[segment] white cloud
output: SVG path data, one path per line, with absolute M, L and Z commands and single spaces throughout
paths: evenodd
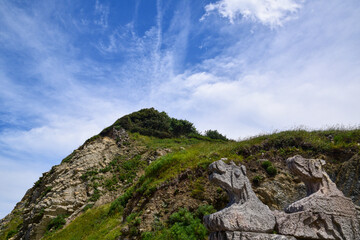
M 298 126 L 305 126 L 309 128 L 322 128 L 334 125 L 354 126 L 359 124 L 360 112 L 356 110 L 356 103 L 360 101 L 360 95 L 356 93 L 360 90 L 360 61 L 358 57 L 360 53 L 360 28 L 354 28 L 359 20 L 357 12 L 360 8 L 359 4 L 343 4 L 339 2 L 332 2 L 319 1 L 308 2 L 298 19 L 290 22 L 274 34 L 269 34 L 265 40 L 260 33 L 260 40 L 255 37 L 245 50 L 239 44 L 235 44 L 223 50 L 218 56 L 204 61 L 195 68 L 175 77 L 172 81 L 162 84 L 157 94 L 157 106 L 165 106 L 160 102 L 165 102 L 169 112 L 188 119 L 193 122 L 202 131 L 215 128 L 233 138 L 243 137 L 276 130 L 285 130 Z M 241 38 L 238 43 L 243 43 Z M 234 31 L 234 37 L 238 32 Z
M 104 28 L 107 28 L 108 26 L 108 20 L 109 10 L 110 12 L 109 6 L 106 6 L 102 4 L 97 0 L 96 0 L 95 7 L 95 13 L 97 16 L 99 18 L 95 20 L 94 23 Z
M 265 25 L 274 26 L 282 25 L 283 23 L 291 18 L 293 13 L 297 12 L 301 8 L 301 4 L 302 0 L 221 0 L 215 3 L 211 3 L 205 6 L 206 14 L 200 19 L 202 20 L 213 11 L 217 11 L 221 16 L 228 19 L 232 24 L 237 19 L 239 15 L 243 16 L 246 19 L 259 22 Z

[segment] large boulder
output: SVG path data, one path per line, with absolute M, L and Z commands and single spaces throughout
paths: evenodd
M 232 239 L 249 239 L 235 236 L 242 236 L 241 232 L 271 233 L 273 231 L 275 224 L 275 217 L 271 210 L 259 200 L 253 191 L 248 178 L 246 176 L 246 170 L 245 166 L 238 166 L 232 162 L 229 165 L 220 160 L 211 164 L 209 167 L 211 173 L 209 179 L 213 182 L 217 184 L 221 187 L 228 193 L 230 201 L 228 205 L 225 209 L 204 217 L 204 223 L 211 233 L 209 240 Z
M 287 159 L 287 164 L 291 172 L 296 175 L 305 183 L 307 191 L 307 196 L 293 203 L 286 208 L 284 212 L 275 211 L 277 226 L 277 231 L 281 234 L 294 236 L 303 239 L 334 239 L 349 240 L 360 239 L 360 228 L 357 211 L 351 199 L 344 196 L 342 192 L 338 190 L 335 184 L 329 177 L 322 167 L 326 162 L 319 159 L 306 159 L 298 155 L 291 158 Z

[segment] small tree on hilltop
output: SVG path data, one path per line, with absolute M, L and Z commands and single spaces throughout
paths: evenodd
M 210 138 L 213 139 L 218 139 L 227 141 L 228 140 L 226 136 L 223 135 L 216 130 L 208 130 L 206 131 L 205 132 L 205 136 Z

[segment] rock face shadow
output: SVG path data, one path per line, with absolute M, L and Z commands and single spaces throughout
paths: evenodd
M 288 240 L 305 239 L 334 239 L 349 240 L 360 239 L 359 230 L 360 229 L 358 215 L 356 208 L 351 199 L 345 197 L 343 194 L 330 179 L 322 167 L 326 162 L 318 159 L 306 159 L 298 155 L 286 160 L 291 173 L 295 174 L 305 183 L 307 190 L 307 196 L 301 200 L 297 201 L 285 208 L 284 212 L 276 211 L 272 211 L 257 198 L 246 175 L 246 169 L 244 165 L 238 166 L 232 162 L 227 165 L 222 159 L 213 163 L 209 166 L 210 174 L 209 179 L 225 190 L 229 196 L 230 201 L 227 207 L 215 213 L 204 217 L 204 223 L 210 232 L 209 240 L 247 240 L 253 239 L 257 240 L 280 239 Z M 279 234 L 271 234 L 276 231 Z

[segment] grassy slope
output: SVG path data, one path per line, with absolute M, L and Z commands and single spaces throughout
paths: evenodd
M 288 131 L 255 137 L 244 141 L 236 142 L 213 141 L 194 139 L 161 139 L 134 134 L 130 135 L 138 145 L 144 146 L 148 149 L 169 148 L 173 151 L 146 166 L 143 176 L 129 188 L 126 193 L 111 204 L 88 210 L 65 228 L 55 233 L 50 234 L 44 239 L 114 239 L 121 234 L 121 228 L 128 224 L 132 227 L 136 227 L 132 220 L 121 222 L 122 215 L 130 210 L 125 205 L 135 197 L 150 198 L 160 184 L 169 181 L 188 169 L 206 169 L 210 163 L 224 157 L 237 162 L 250 163 L 262 158 L 266 158 L 273 162 L 280 161 L 296 154 L 300 154 L 306 157 L 321 157 L 331 163 L 336 164 L 348 159 L 353 155 L 359 153 L 360 137 L 360 130 L 334 130 L 308 132 L 303 130 Z M 166 222 L 156 231 L 161 232 L 172 226 Z M 137 218 L 141 217 L 142 212 L 137 212 Z M 133 235 L 139 238 L 139 234 L 135 231 Z
M 18 210 L 17 209 L 14 213 L 13 211 L 13 216 L 10 221 L 6 226 L 0 233 L 0 240 L 4 240 L 8 239 L 16 234 L 19 230 L 23 222 L 22 216 L 22 209 Z

